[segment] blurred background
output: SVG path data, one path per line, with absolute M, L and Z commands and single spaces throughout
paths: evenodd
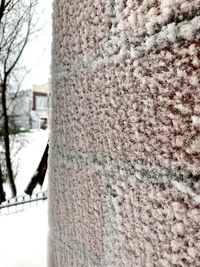
M 47 263 L 47 246 L 48 226 L 47 209 L 48 187 L 48 170 L 47 166 L 48 158 L 49 122 L 50 123 L 49 109 L 51 92 L 51 78 L 50 74 L 51 52 L 51 28 L 52 0 L 2 0 L 0 6 L 0 266 L 5 267 L 45 267 Z

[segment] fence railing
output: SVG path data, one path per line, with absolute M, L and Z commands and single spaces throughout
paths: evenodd
M 19 196 L 7 200 L 1 204 L 0 205 L 0 216 L 3 215 L 7 215 L 23 211 L 31 207 L 36 206 L 40 203 L 45 202 L 43 201 L 47 200 L 47 195 L 48 197 L 47 191 L 43 191 L 32 194 L 31 196 L 27 195 Z

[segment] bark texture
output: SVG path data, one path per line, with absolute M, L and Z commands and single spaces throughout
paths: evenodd
M 199 152 L 200 142 L 200 93 L 199 89 L 200 81 L 200 1 L 179 0 L 181 1 L 99 0 L 67 1 L 55 0 L 53 18 L 51 139 L 50 145 L 49 216 L 50 225 L 49 246 L 49 267 L 77 266 L 128 267 L 200 266 L 200 244 L 199 240 L 200 228 L 200 156 Z

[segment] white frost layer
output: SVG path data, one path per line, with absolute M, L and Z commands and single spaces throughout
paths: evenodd
M 191 189 L 184 184 L 185 183 L 174 181 L 172 181 L 172 184 L 180 191 L 187 194 L 189 193 L 190 195 L 194 195 L 194 194 Z

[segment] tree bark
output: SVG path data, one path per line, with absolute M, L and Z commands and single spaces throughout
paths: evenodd
M 3 188 L 3 181 L 2 176 L 1 165 L 0 168 L 0 204 L 6 200 L 6 197 L 4 196 L 6 196 L 4 191 Z
M 10 153 L 10 149 L 9 130 L 9 121 L 7 112 L 6 95 L 6 83 L 2 84 L 2 108 L 4 123 L 3 135 L 5 151 L 6 163 L 8 175 L 8 178 L 12 194 L 12 197 L 15 197 L 17 194 L 17 192 L 14 180 L 12 168 Z

